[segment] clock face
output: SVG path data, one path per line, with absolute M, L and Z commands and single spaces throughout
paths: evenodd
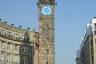
M 51 5 L 47 6 L 42 6 L 42 15 L 51 15 Z

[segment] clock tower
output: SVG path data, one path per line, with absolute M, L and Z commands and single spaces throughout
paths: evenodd
M 55 0 L 38 0 L 39 15 L 39 46 L 38 57 L 39 55 L 38 60 L 38 64 L 55 64 L 55 59 L 54 44 L 55 41 L 54 36 L 54 12 Z

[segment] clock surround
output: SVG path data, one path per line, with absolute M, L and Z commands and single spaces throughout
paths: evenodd
M 42 5 L 42 15 L 51 15 L 51 5 L 46 5 L 48 6 Z

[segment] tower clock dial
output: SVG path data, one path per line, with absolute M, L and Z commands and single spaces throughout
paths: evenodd
M 51 5 L 47 6 L 44 6 L 43 4 L 42 9 L 42 15 L 51 15 Z

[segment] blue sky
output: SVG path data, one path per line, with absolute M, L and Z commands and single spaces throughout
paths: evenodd
M 56 59 L 56 64 L 75 64 L 76 51 L 79 49 L 81 38 L 85 30 L 87 22 L 88 23 L 90 23 L 92 18 L 95 17 L 96 17 L 96 0 L 55 0 L 57 1 L 57 5 L 55 7 L 55 43 Z M 38 8 L 36 4 L 37 0 L 0 0 L 0 18 L 4 19 L 3 20 L 3 21 L 7 21 L 9 25 L 11 24 L 15 24 L 15 26 L 17 26 L 18 27 L 20 25 L 22 25 L 24 29 L 25 28 L 29 27 L 33 29 L 33 28 L 37 30 L 38 31 L 39 24 L 38 17 Z

